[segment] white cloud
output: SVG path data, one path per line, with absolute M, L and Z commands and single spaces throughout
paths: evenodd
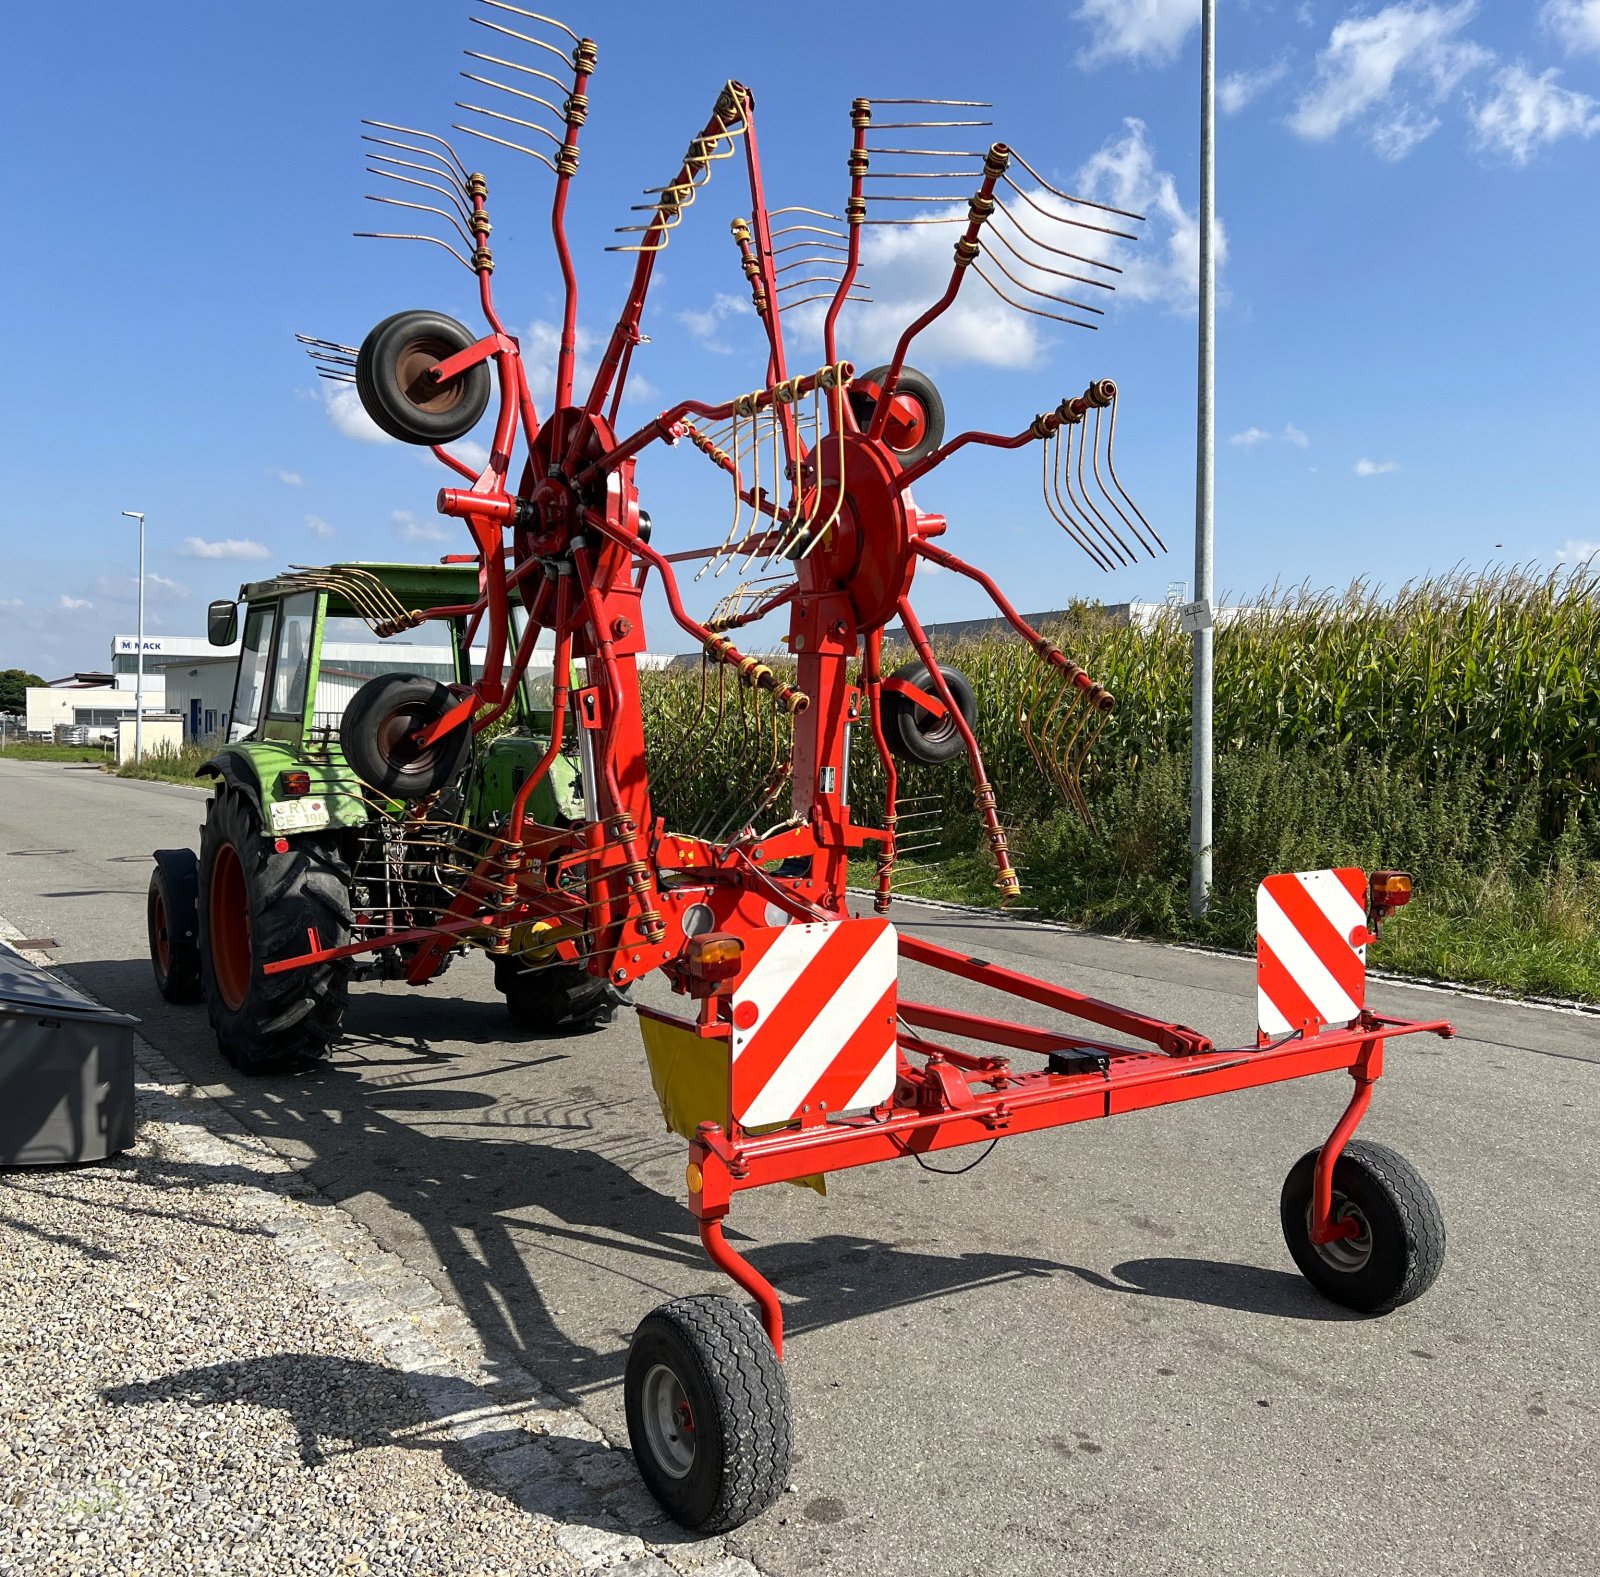
M 1197 310 L 1199 235 L 1197 214 L 1183 207 L 1173 174 L 1157 168 L 1143 121 L 1128 118 L 1124 137 L 1107 143 L 1078 170 L 1077 183 L 1082 195 L 1149 216 L 1139 243 L 1114 242 L 1108 260 L 1122 266 L 1124 273 L 1115 277 L 1118 295 L 1126 299 L 1161 303 L 1186 313 Z M 1216 220 L 1213 257 L 1219 276 L 1227 254 L 1227 236 L 1221 219 Z
M 1553 33 L 1568 54 L 1600 53 L 1600 0 L 1547 0 L 1540 13 L 1541 20 L 1546 28 Z
M 147 572 L 145 579 L 148 587 L 152 587 L 173 597 L 183 598 L 189 596 L 189 589 L 185 584 L 156 572 Z
M 1555 563 L 1560 564 L 1586 565 L 1600 553 L 1600 542 L 1578 539 L 1569 539 L 1555 555 Z
M 1503 69 L 1495 78 L 1491 97 L 1474 108 L 1471 116 L 1479 146 L 1508 156 L 1515 164 L 1527 164 L 1539 146 L 1572 135 L 1588 138 L 1600 130 L 1600 103 L 1588 95 L 1557 86 L 1558 69 L 1552 67 L 1535 77 L 1519 64 Z
M 94 607 L 93 602 L 87 599 L 71 597 L 65 594 L 61 594 L 58 605 L 60 610 L 72 612 L 90 610 Z
M 304 522 L 306 529 L 319 538 L 328 538 L 335 534 L 335 527 L 330 523 L 316 515 L 307 515 Z
M 1273 433 L 1254 425 L 1231 436 L 1229 441 L 1232 445 L 1247 448 L 1252 448 L 1267 442 L 1280 441 L 1302 449 L 1309 445 L 1309 436 L 1292 423 L 1287 423 L 1279 433 Z
M 1199 24 L 1200 0 L 1083 0 L 1074 17 L 1091 31 L 1091 43 L 1077 55 L 1079 64 L 1089 68 L 1117 59 L 1165 65 L 1176 57 L 1190 31 Z
M 469 438 L 463 438 L 447 446 L 451 454 L 480 473 L 487 467 L 490 455 L 489 449 L 485 444 Z M 422 458 L 431 465 L 435 464 L 434 457 L 424 450 Z
M 1400 468 L 1398 463 L 1392 460 L 1376 461 L 1363 457 L 1357 461 L 1353 469 L 1358 477 L 1371 477 L 1396 471 Z
M 705 309 L 685 309 L 677 314 L 678 320 L 706 350 L 719 354 L 731 354 L 735 347 L 721 339 L 720 331 L 724 323 L 731 318 L 754 317 L 754 309 L 748 297 L 718 291 Z
M 362 407 L 354 385 L 330 380 L 322 385 L 322 396 L 325 412 L 332 426 L 343 436 L 357 441 L 378 444 L 388 444 L 396 441 L 377 427 Z
M 1392 161 L 1402 158 L 1440 125 L 1430 110 L 1446 101 L 1469 72 L 1493 61 L 1492 52 L 1458 35 L 1476 13 L 1476 0 L 1463 0 L 1448 6 L 1407 1 L 1368 15 L 1347 17 L 1333 27 L 1327 45 L 1318 53 L 1316 79 L 1300 99 L 1288 125 L 1307 140 L 1327 140 L 1351 123 L 1360 123 L 1378 156 Z
M 392 513 L 392 523 L 401 540 L 410 543 L 451 541 L 453 534 L 440 522 L 418 519 L 411 511 L 397 510 Z
M 1280 60 L 1259 70 L 1230 73 L 1220 78 L 1217 88 L 1218 106 L 1226 116 L 1238 113 L 1286 76 L 1289 68 L 1287 60 Z
M 270 556 L 267 546 L 255 541 L 246 539 L 223 539 L 209 542 L 195 535 L 184 538 L 177 551 L 181 556 L 215 560 L 260 560 Z
M 304 480 L 301 474 L 291 471 L 279 469 L 273 474 L 285 485 L 298 488 L 304 486 Z

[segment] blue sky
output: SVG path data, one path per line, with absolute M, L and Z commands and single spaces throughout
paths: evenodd
M 357 131 L 363 114 L 445 131 L 467 48 L 489 40 L 455 1 L 86 4 L 13 7 L 0 79 L 9 217 L 0 250 L 11 315 L 0 446 L 0 662 L 54 674 L 104 663 L 110 632 L 133 627 L 134 508 L 148 513 L 148 626 L 156 633 L 200 630 L 205 601 L 284 564 L 461 552 L 466 533 L 430 512 L 443 472 L 425 453 L 383 441 L 314 376 L 292 338 L 296 329 L 354 343 L 390 311 L 427 305 L 475 322 L 469 275 L 437 249 L 350 237 L 387 213 L 368 202 Z M 1339 585 L 1505 562 L 1569 563 L 1600 541 L 1599 318 L 1600 0 L 1352 5 L 1343 0 L 1221 0 L 1218 207 L 1225 230 L 1218 345 L 1217 585 L 1243 597 L 1274 581 Z M 852 96 L 992 99 L 994 128 L 946 135 L 1009 141 L 1047 178 L 1151 215 L 1102 330 L 1086 334 L 973 300 L 912 358 L 941 383 L 953 426 L 1014 431 L 1098 375 L 1120 381 L 1119 468 L 1173 552 L 1108 576 L 1089 565 L 1041 508 L 1035 451 L 960 455 L 918 488 L 918 503 L 950 516 L 949 546 L 993 571 L 1024 608 L 1058 607 L 1073 595 L 1156 598 L 1192 572 L 1198 0 L 1083 0 L 983 11 L 942 0 L 910 8 L 819 2 L 800 12 L 724 6 L 693 29 L 680 9 L 640 4 L 572 4 L 559 14 L 600 46 L 571 217 L 583 285 L 581 328 L 602 340 L 621 305 L 627 262 L 601 251 L 643 189 L 666 181 L 729 75 L 753 86 L 770 202 L 840 208 Z M 722 166 L 659 263 L 627 414 L 639 421 L 684 395 L 723 398 L 759 384 L 763 359 L 726 228 L 743 196 L 734 165 Z M 537 362 L 560 310 L 547 226 L 550 175 L 527 158 L 459 138 L 490 178 L 499 306 Z M 867 263 L 877 302 L 844 321 L 844 353 L 866 366 L 925 303 L 948 258 L 949 230 L 877 230 Z M 716 472 L 687 446 L 648 453 L 639 481 L 667 549 L 719 540 L 731 511 Z M 972 589 L 945 575 L 917 580 L 925 618 L 981 613 Z M 796 333 L 793 364 L 820 364 L 820 343 Z M 658 615 L 653 645 L 685 645 Z

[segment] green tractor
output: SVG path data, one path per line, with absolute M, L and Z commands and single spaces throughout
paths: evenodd
M 205 1001 L 220 1050 L 242 1072 L 274 1072 L 323 1058 L 340 1033 L 352 979 L 400 979 L 415 987 L 436 978 L 456 955 L 475 948 L 489 952 L 512 1019 L 531 1031 L 552 1035 L 609 1022 L 620 999 L 612 985 L 590 974 L 577 943 L 539 933 L 499 935 L 480 926 L 418 936 L 444 921 L 494 839 L 520 788 L 546 751 L 550 728 L 550 671 L 532 662 L 495 729 L 476 734 L 465 716 L 423 746 L 414 736 L 460 709 L 456 689 L 470 679 L 467 612 L 480 594 L 475 566 L 342 564 L 287 573 L 240 588 L 245 621 L 225 737 L 197 772 L 214 780 L 198 849 L 157 850 L 146 903 L 152 966 L 160 993 L 175 1004 Z M 533 791 L 530 808 L 541 824 L 560 828 L 585 819 L 581 761 L 563 752 Z M 207 610 L 212 644 L 231 645 L 238 637 L 238 605 L 224 599 Z

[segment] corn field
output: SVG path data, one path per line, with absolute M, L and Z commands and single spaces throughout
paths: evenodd
M 1563 894 L 1554 924 L 1580 956 L 1579 977 L 1550 965 L 1568 992 L 1600 994 L 1600 576 L 1588 570 L 1540 576 L 1518 571 L 1420 580 L 1387 597 L 1360 582 L 1342 594 L 1276 589 L 1216 630 L 1217 882 L 1212 916 L 1198 923 L 1186 916 L 1190 642 L 1169 616 L 1145 630 L 1114 620 L 1095 604 L 1074 605 L 1050 636 L 1118 699 L 1083 777 L 1092 824 L 1083 824 L 1034 761 L 1020 718 L 1040 715 L 1039 664 L 1021 642 L 990 637 L 959 643 L 939 654 L 969 676 L 979 701 L 978 733 L 1022 869 L 1026 900 L 1050 913 L 1097 926 L 1249 944 L 1255 882 L 1269 871 L 1343 863 L 1414 865 L 1437 918 L 1447 898 L 1468 925 L 1491 877 L 1504 909 Z M 679 670 L 645 676 L 644 703 L 658 809 L 675 829 L 719 832 L 783 820 L 789 793 L 772 775 L 787 756 L 786 727 L 741 701 L 733 677 Z M 925 814 L 905 829 L 909 876 L 951 896 L 980 896 L 987 887 L 968 775 L 962 763 L 901 771 L 901 796 Z M 865 725 L 852 737 L 851 800 L 859 820 L 874 820 L 882 808 L 882 771 Z M 1489 979 L 1499 965 L 1412 959 L 1412 967 Z M 885 651 L 886 672 L 910 657 Z

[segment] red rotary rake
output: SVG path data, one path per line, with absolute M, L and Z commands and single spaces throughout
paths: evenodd
M 417 706 L 413 681 L 386 708 L 383 676 L 360 706 L 361 759 L 393 761 L 406 796 L 437 792 L 462 755 L 440 743 L 503 714 L 542 634 L 554 642 L 553 727 L 548 747 L 435 925 L 338 949 L 322 945 L 268 969 L 292 969 L 380 945 L 414 942 L 413 979 L 465 944 L 533 966 L 578 963 L 619 987 L 659 969 L 693 1011 L 638 1010 L 653 1077 L 668 1123 L 688 1138 L 687 1198 L 707 1253 L 760 1307 L 705 1297 L 674 1300 L 642 1321 L 626 1364 L 626 1415 L 641 1474 L 665 1507 L 688 1527 L 726 1530 L 766 1508 L 786 1483 L 791 1440 L 781 1306 L 772 1286 L 725 1241 L 723 1221 L 741 1190 L 1334 1070 L 1349 1071 L 1356 1089 L 1331 1136 L 1288 1174 L 1281 1214 L 1291 1253 L 1319 1291 L 1353 1308 L 1380 1313 L 1423 1292 L 1440 1269 L 1443 1229 L 1428 1187 L 1398 1155 L 1351 1141 L 1392 1036 L 1450 1026 L 1388 1019 L 1363 1006 L 1364 948 L 1410 887 L 1399 873 L 1319 872 L 1263 884 L 1259 1044 L 1219 1050 L 1205 1034 L 908 935 L 847 910 L 847 859 L 875 851 L 878 915 L 889 909 L 897 862 L 897 762 L 965 758 L 1003 896 L 1019 890 L 962 677 L 939 663 L 910 600 L 921 563 L 973 580 L 1036 655 L 1051 704 L 1030 703 L 1027 734 L 1044 769 L 1079 804 L 1079 770 L 1114 698 L 1014 609 L 988 575 L 937 542 L 947 525 L 911 492 L 964 447 L 1040 448 L 1047 511 L 1102 570 L 1162 547 L 1114 470 L 1117 385 L 1102 377 L 1012 434 L 968 431 L 946 440 L 938 391 L 906 362 L 915 341 L 964 292 L 986 289 L 1016 309 L 1079 323 L 1116 274 L 1087 244 L 1131 237 L 1135 217 L 1057 190 L 1002 142 L 977 151 L 900 146 L 903 131 L 988 125 L 949 101 L 853 101 L 844 215 L 766 204 L 751 90 L 729 81 L 666 185 L 654 188 L 616 250 L 636 255 L 631 287 L 588 389 L 577 385 L 578 279 L 564 224 L 597 47 L 547 18 L 490 0 L 492 16 L 475 18 L 513 58 L 468 51 L 496 74 L 462 73 L 520 112 L 464 104 L 459 132 L 539 159 L 555 176 L 551 225 L 565 295 L 552 410 L 540 417 L 521 351 L 494 306 L 487 182 L 441 137 L 368 121 L 373 173 L 422 192 L 379 199 L 443 222 L 446 234 L 412 236 L 448 250 L 477 277 L 486 334 L 432 312 L 401 312 L 378 325 L 360 348 L 310 342 L 323 375 L 353 381 L 371 418 L 398 439 L 430 446 L 463 483 L 440 491 L 436 507 L 470 531 L 482 587 L 475 603 L 426 615 L 466 617 L 486 653 L 476 680 Z M 731 236 L 769 347 L 761 385 L 725 400 L 682 400 L 624 436 L 616 421 L 657 259 L 721 161 L 743 162 L 749 206 Z M 675 833 L 654 810 L 639 692 L 643 591 L 651 574 L 721 686 L 734 682 L 772 746 L 754 812 L 709 835 Z M 888 363 L 862 376 L 838 353 L 841 311 L 859 298 L 863 228 L 880 222 L 950 226 L 955 238 L 947 288 L 901 335 Z M 716 546 L 668 555 L 655 546 L 635 486 L 635 458 L 651 444 L 687 442 L 727 475 L 734 518 Z M 901 959 L 1052 1011 L 1049 1030 L 900 995 Z M 572 825 L 538 825 L 528 813 L 531 791 L 569 739 L 581 750 L 586 816 Z M 888 783 L 882 811 L 858 822 L 846 793 L 849 735 L 866 722 Z M 704 559 L 695 581 L 739 563 L 741 580 L 703 623 L 686 608 L 676 565 Z M 731 632 L 786 609 L 791 677 L 735 646 Z M 491 451 L 481 474 L 443 448 L 474 427 L 497 395 Z M 793 371 L 785 317 L 821 332 L 821 365 Z M 885 677 L 884 626 L 898 616 L 919 661 Z

